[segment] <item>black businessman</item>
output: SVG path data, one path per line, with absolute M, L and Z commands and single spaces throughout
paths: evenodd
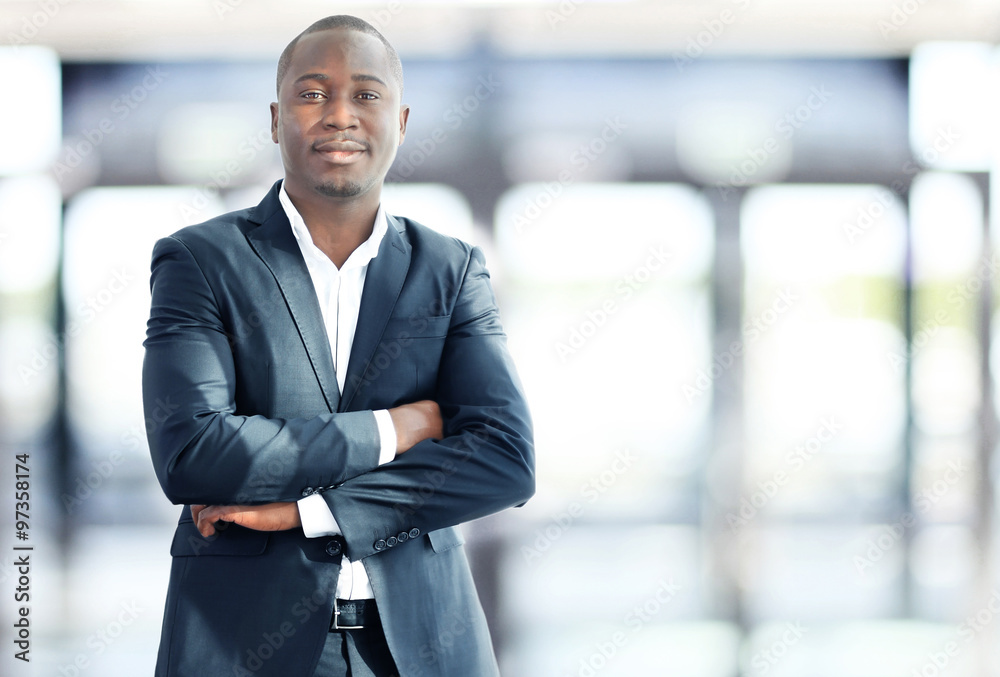
M 272 139 L 280 148 L 285 174 L 254 208 L 226 214 L 163 239 L 154 248 L 143 386 L 146 417 L 161 421 L 148 434 L 155 472 L 168 499 L 184 506 L 170 550 L 173 558 L 156 672 L 157 677 L 406 675 L 480 677 L 499 673 L 457 525 L 523 503 L 534 493 L 534 455 L 529 411 L 510 356 L 481 250 L 384 211 L 379 200 L 384 179 L 405 134 L 409 108 L 401 103 L 403 76 L 397 52 L 373 26 L 351 16 L 333 16 L 314 23 L 286 47 L 277 66 L 277 102 L 270 104 Z

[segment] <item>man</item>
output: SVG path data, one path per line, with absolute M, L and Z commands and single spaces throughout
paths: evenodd
M 319 21 L 292 41 L 278 62 L 278 101 L 271 104 L 272 138 L 279 145 L 286 174 L 255 208 L 229 213 L 163 239 L 154 247 L 143 390 L 150 448 L 158 480 L 169 499 L 184 508 L 171 547 L 173 560 L 156 673 L 160 677 L 387 675 L 477 677 L 499 673 L 456 525 L 524 502 L 534 493 L 532 432 L 528 409 L 506 345 L 482 252 L 407 219 L 386 215 L 380 205 L 381 186 L 405 133 L 409 109 L 401 104 L 402 70 L 394 50 L 372 26 L 354 17 L 336 16 Z

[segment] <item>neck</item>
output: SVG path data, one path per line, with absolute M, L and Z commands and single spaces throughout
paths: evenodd
M 292 203 L 301 216 L 316 246 L 340 269 L 352 253 L 371 236 L 379 205 L 380 191 L 372 191 L 371 195 L 348 198 L 334 198 L 323 196 L 311 191 L 303 193 L 290 186 L 286 185 L 285 189 Z

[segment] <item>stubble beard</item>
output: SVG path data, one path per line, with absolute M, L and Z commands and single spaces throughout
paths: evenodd
M 358 196 L 364 192 L 367 186 L 357 181 L 348 181 L 344 182 L 329 182 L 317 184 L 314 188 L 316 192 L 326 197 L 337 198 L 345 198 Z

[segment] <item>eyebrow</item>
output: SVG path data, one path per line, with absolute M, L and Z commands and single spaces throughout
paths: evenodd
M 350 77 L 355 82 L 364 82 L 371 81 L 376 82 L 387 88 L 389 87 L 382 79 L 376 76 L 368 74 L 355 74 Z M 321 73 L 308 73 L 301 76 L 295 80 L 295 84 L 310 80 L 326 81 L 330 79 L 328 75 Z
M 376 82 L 380 84 L 384 87 L 388 88 L 388 85 L 381 79 L 376 76 L 368 74 L 355 74 L 351 76 L 353 81 L 357 82 L 368 81 L 372 81 Z

